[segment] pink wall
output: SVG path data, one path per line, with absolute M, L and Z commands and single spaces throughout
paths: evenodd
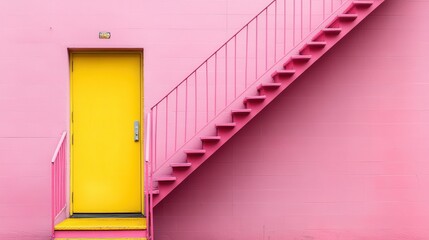
M 429 164 L 426 159 L 429 151 L 425 144 L 429 135 L 429 113 L 428 80 L 424 76 L 429 47 L 425 13 L 429 10 L 429 1 L 389 0 L 343 41 L 227 145 L 157 208 L 157 239 L 212 239 L 217 238 L 282 239 L 286 236 L 294 239 L 428 239 L 429 233 L 425 228 L 429 219 Z M 239 27 L 270 1 L 264 0 L 243 1 L 239 0 L 166 0 L 162 1 L 118 0 L 30 1 L 0 1 L 0 239 L 47 239 L 50 231 L 50 208 L 49 175 L 50 159 L 62 130 L 68 129 L 68 69 L 67 48 L 145 48 L 145 109 L 149 107 L 214 50 Z M 112 31 L 112 40 L 97 39 L 98 31 Z
M 429 239 L 429 234 L 429 133 L 429 80 L 427 73 L 429 45 L 426 19 L 429 8 L 429 1 L 388 0 L 356 29 L 290 87 L 275 101 L 160 204 L 156 208 L 155 224 L 157 240 L 182 239 L 263 239 L 342 240 Z
M 48 239 L 50 229 L 50 161 L 61 132 L 68 128 L 69 110 L 69 80 L 67 48 L 144 48 L 145 110 L 150 107 L 233 33 L 268 3 L 268 0 L 213 0 L 209 1 L 193 0 L 178 1 L 174 0 L 152 1 L 130 0 L 125 1 L 113 0 L 78 0 L 58 1 L 46 0 L 34 1 L 17 0 L 13 1 L 0 1 L 0 208 L 0 239 Z M 113 34 L 111 40 L 98 40 L 98 31 L 109 31 Z

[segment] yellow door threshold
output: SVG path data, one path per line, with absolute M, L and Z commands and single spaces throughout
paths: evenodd
M 55 226 L 55 230 L 60 231 L 85 230 L 146 230 L 147 227 L 146 218 L 68 218 L 63 221 Z

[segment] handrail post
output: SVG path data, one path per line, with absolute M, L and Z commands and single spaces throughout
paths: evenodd
M 148 221 L 147 235 L 148 239 L 152 239 L 151 225 L 152 225 L 150 220 L 152 217 L 151 211 L 152 207 L 150 200 L 152 198 L 151 179 L 150 177 L 151 173 L 150 165 L 151 165 L 151 132 L 151 112 L 149 112 L 146 117 L 146 130 L 145 151 L 145 190 L 146 194 L 145 198 L 146 206 L 146 217 Z
M 55 199 L 54 184 L 54 162 L 51 161 L 51 239 L 54 239 L 55 237 L 55 208 L 54 203 Z

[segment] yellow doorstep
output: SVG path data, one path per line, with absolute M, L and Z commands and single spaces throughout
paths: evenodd
M 147 227 L 146 218 L 69 218 L 55 226 L 55 230 L 60 230 L 58 231 L 65 230 L 145 230 Z M 130 238 L 133 239 L 139 239 L 137 238 Z

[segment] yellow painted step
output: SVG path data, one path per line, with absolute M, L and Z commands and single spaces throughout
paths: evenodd
M 63 221 L 55 226 L 55 230 L 89 230 L 145 230 L 147 227 L 146 218 L 68 218 Z

